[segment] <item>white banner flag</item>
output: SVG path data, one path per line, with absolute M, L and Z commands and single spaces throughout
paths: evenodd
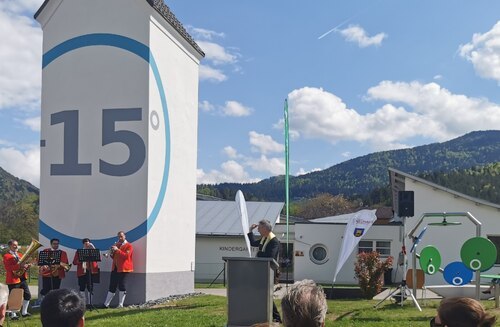
M 333 280 L 333 283 L 335 283 L 337 275 L 344 264 L 358 243 L 375 221 L 377 219 L 375 214 L 376 210 L 360 210 L 352 216 L 347 225 L 344 232 L 343 241 L 339 257 L 337 262 L 336 269 Z
M 250 258 L 251 256 L 251 251 L 250 242 L 248 237 L 247 234 L 249 231 L 249 225 L 247 209 L 246 202 L 243 194 L 241 190 L 238 190 L 236 194 L 235 200 L 238 205 L 240 214 L 243 233 L 246 243 L 249 255 Z

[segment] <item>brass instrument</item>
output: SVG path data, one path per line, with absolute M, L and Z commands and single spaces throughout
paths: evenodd
M 62 262 L 59 263 L 59 264 L 51 266 L 51 273 L 53 277 L 58 277 L 59 275 L 59 271 L 61 268 L 66 272 L 67 272 L 71 269 L 72 265 L 73 264 L 69 264 Z
M 20 266 L 26 265 L 26 266 L 14 271 L 13 272 L 15 276 L 19 277 L 23 276 L 26 271 L 29 267 L 27 263 L 28 260 L 32 260 L 35 259 L 35 255 L 37 254 L 37 249 L 43 246 L 43 245 L 36 240 L 32 238 L 32 240 L 25 253 L 21 259 L 18 262 Z
M 120 242 L 117 242 L 113 244 L 106 253 L 103 254 L 104 257 L 109 258 L 113 258 L 113 257 L 115 250 L 113 250 L 113 247 L 117 247 L 119 248 L 121 244 Z

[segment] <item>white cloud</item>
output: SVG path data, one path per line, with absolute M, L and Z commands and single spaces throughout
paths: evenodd
M 204 81 L 205 80 L 215 82 L 221 82 L 226 81 L 227 77 L 221 70 L 213 68 L 209 66 L 205 65 L 200 65 L 199 68 L 199 75 L 200 81 Z
M 345 29 L 338 31 L 346 40 L 350 42 L 357 43 L 359 47 L 363 48 L 370 46 L 380 46 L 385 38 L 387 38 L 387 34 L 383 33 L 379 33 L 373 36 L 368 36 L 365 30 L 361 26 L 357 25 L 351 25 Z
M 205 53 L 205 59 L 209 61 L 214 65 L 233 64 L 237 62 L 237 55 L 229 53 L 224 47 L 218 44 L 213 42 L 201 41 L 197 41 L 197 43 Z
M 298 176 L 304 175 L 312 172 L 320 171 L 323 169 L 318 168 L 314 168 L 308 171 L 307 171 L 303 168 L 301 167 L 297 172 L 295 175 Z
M 31 15 L 35 13 L 39 9 L 43 2 L 43 0 L 2 0 L 0 3 L 0 11 L 8 11 L 14 13 L 19 14 L 23 13 L 27 15 Z
M 206 173 L 201 169 L 197 169 L 197 184 L 214 184 L 226 182 L 245 183 L 259 182 L 259 179 L 251 178 L 242 165 L 233 160 L 225 161 L 221 166 L 221 170 L 212 170 Z
M 274 153 L 275 152 L 279 153 L 284 151 L 284 145 L 274 141 L 272 137 L 268 135 L 258 133 L 254 131 L 249 131 L 249 141 L 252 146 L 252 151 L 261 153 L 262 154 Z
M 437 75 L 436 75 L 432 78 L 435 80 L 440 80 L 444 77 L 443 76 L 439 74 Z
M 191 35 L 196 39 L 211 40 L 215 38 L 224 38 L 225 34 L 223 33 L 201 28 L 197 28 L 189 25 L 186 27 Z
M 249 166 L 256 171 L 266 172 L 270 173 L 274 175 L 285 175 L 285 166 L 284 159 L 276 158 L 268 158 L 264 155 L 261 155 L 260 158 L 247 158 L 245 164 Z
M 25 150 L 20 150 L 13 147 L 6 147 L 0 148 L 0 167 L 1 167 L 11 174 L 27 181 L 38 187 L 39 187 L 40 175 L 40 152 L 39 147 L 33 146 Z
M 42 34 L 40 27 L 31 18 L 34 8 L 38 9 L 35 1 L 14 1 L 10 0 L 0 2 L 0 39 L 2 43 L 0 54 L 0 109 L 11 108 L 17 107 L 23 110 L 31 110 L 38 109 L 40 104 L 41 72 Z
M 352 155 L 352 153 L 348 151 L 341 153 L 341 156 L 347 158 L 351 157 Z
M 460 46 L 459 48 L 459 52 L 462 57 L 471 62 L 477 74 L 481 77 L 495 80 L 500 83 L 500 21 L 498 21 L 491 30 L 483 34 L 478 33 L 473 35 L 471 42 Z
M 22 124 L 29 127 L 32 130 L 36 132 L 40 132 L 41 128 L 41 117 L 39 116 L 36 117 L 28 118 L 20 121 Z
M 234 148 L 230 146 L 226 146 L 225 148 L 224 146 L 223 152 L 228 158 L 232 159 L 241 158 L 242 156 L 243 155 L 238 154 L 237 150 Z
M 247 107 L 240 103 L 236 101 L 226 101 L 224 107 L 221 108 L 221 111 L 224 116 L 232 116 L 237 117 L 248 116 L 253 112 L 253 108 Z
M 215 108 L 214 104 L 213 106 L 209 101 L 206 100 L 202 100 L 204 101 L 199 102 L 199 109 L 200 109 L 205 112 L 209 112 L 214 110 Z
M 348 107 L 339 97 L 322 89 L 306 87 L 292 91 L 289 95 L 289 110 L 290 128 L 307 138 L 323 139 L 333 143 L 345 140 L 350 140 L 369 144 L 373 150 L 387 150 L 408 147 L 407 143 L 411 138 L 419 136 L 438 141 L 444 141 L 473 130 L 497 129 L 500 124 L 500 107 L 484 99 L 472 98 L 454 94 L 435 83 L 423 84 L 416 82 L 411 83 L 384 81 L 369 89 L 367 99 L 371 100 L 386 101 L 384 105 L 372 113 L 362 114 Z M 409 107 L 409 110 L 395 104 L 403 104 Z

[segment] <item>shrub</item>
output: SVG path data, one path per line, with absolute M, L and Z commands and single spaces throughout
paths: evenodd
M 357 260 L 355 264 L 355 276 L 359 283 L 360 288 L 365 298 L 370 299 L 372 298 L 381 291 L 383 284 L 383 276 L 385 271 L 392 267 L 393 261 L 393 257 L 389 256 L 383 263 L 380 259 L 380 254 L 375 251 L 371 252 L 363 252 L 357 255 Z

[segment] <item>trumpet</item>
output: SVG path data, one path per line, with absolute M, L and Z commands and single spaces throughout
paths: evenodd
M 119 248 L 121 244 L 120 242 L 117 242 L 113 244 L 106 253 L 103 254 L 103 256 L 107 258 L 111 257 L 112 258 L 116 249 L 114 248 Z

